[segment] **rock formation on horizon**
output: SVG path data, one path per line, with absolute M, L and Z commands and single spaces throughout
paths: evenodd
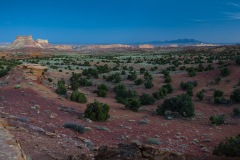
M 14 42 L 9 45 L 8 48 L 8 49 L 12 50 L 16 49 L 33 48 L 45 49 L 49 49 L 66 50 L 70 50 L 73 48 L 70 46 L 65 45 L 61 46 L 62 45 L 55 46 L 48 43 L 48 40 L 38 39 L 35 41 L 33 39 L 31 35 L 29 36 L 17 36 Z

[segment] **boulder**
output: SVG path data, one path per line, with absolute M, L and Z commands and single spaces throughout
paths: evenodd
M 8 131 L 4 126 L 6 126 L 6 122 L 0 120 L 0 148 L 1 154 L 0 159 L 7 160 L 25 160 L 27 159 L 26 156 L 23 151 L 20 145 L 15 139 Z
M 40 64 L 23 64 L 17 67 L 23 70 L 23 75 L 25 79 L 41 82 L 42 82 L 42 81 L 44 74 L 45 70 L 49 69 L 47 68 L 49 67 L 38 65 Z

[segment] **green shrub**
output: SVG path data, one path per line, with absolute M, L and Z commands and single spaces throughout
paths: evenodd
M 104 84 L 100 84 L 99 86 L 98 84 L 97 90 L 103 90 L 108 91 L 108 87 Z
M 236 116 L 240 116 L 240 110 L 238 108 L 234 108 L 233 111 L 233 115 Z
M 147 80 L 152 80 L 153 78 L 151 74 L 147 71 L 144 73 L 144 79 Z
M 59 80 L 58 83 L 56 91 L 57 94 L 61 94 L 62 95 L 66 94 L 67 90 L 65 85 L 65 81 L 63 80 Z
M 214 93 L 214 98 L 221 97 L 222 97 L 224 92 L 220 90 L 215 90 Z
M 164 76 L 164 82 L 166 83 L 170 83 L 171 81 L 171 77 L 170 76 L 166 76 L 165 78 Z
M 220 84 L 219 83 L 221 80 L 221 78 L 219 77 L 217 77 L 213 80 L 215 80 L 216 84 Z
M 162 71 L 163 75 L 164 73 L 164 77 L 170 76 L 169 75 L 169 71 L 165 70 Z
M 67 128 L 82 134 L 86 131 L 85 127 L 80 124 L 74 123 L 65 123 L 64 126 L 64 128 Z
M 151 95 L 144 93 L 143 93 L 141 97 L 140 95 L 140 100 L 142 105 L 150 105 L 155 103 L 155 101 L 154 97 L 151 96 Z
M 188 95 L 193 96 L 193 88 L 197 86 L 197 81 L 191 81 L 193 82 L 190 81 L 188 82 L 184 83 L 186 82 L 182 82 L 181 81 L 180 86 L 182 89 L 187 91 L 187 94 L 190 94 Z
M 100 84 L 102 85 L 98 85 L 97 90 L 97 95 L 100 97 L 106 97 L 108 89 L 106 85 L 104 84 Z
M 135 85 L 140 85 L 144 83 L 144 80 L 140 78 L 134 81 L 135 83 Z
M 186 69 L 188 73 L 189 77 L 194 77 L 196 75 L 196 71 L 195 68 L 191 67 Z
M 94 103 L 90 103 L 88 104 L 86 109 L 84 113 L 85 117 L 90 119 L 94 121 L 106 121 L 109 117 L 110 119 L 109 111 L 110 107 L 106 104 L 101 103 L 95 100 Z
M 235 89 L 231 94 L 230 98 L 231 100 L 236 102 L 240 102 L 240 89 Z
M 121 82 L 121 78 L 120 73 L 113 73 L 115 74 L 109 75 L 106 79 L 107 81 L 111 81 L 112 82 L 117 83 Z
M 162 105 L 158 106 L 157 110 L 156 110 L 158 115 L 164 115 L 165 111 L 168 111 L 177 112 L 184 117 L 193 117 L 194 115 L 194 105 L 191 98 L 188 94 L 183 94 L 175 97 L 173 97 L 169 99 L 165 99 Z
M 202 101 L 204 97 L 204 92 L 202 91 L 198 92 L 197 91 L 196 95 L 199 100 Z
M 211 116 L 210 119 L 211 123 L 218 126 L 219 125 L 225 124 L 224 123 L 225 120 L 224 115 L 217 115 L 215 116 Z
M 140 107 L 141 107 L 141 103 L 139 99 L 140 98 L 133 97 L 135 98 L 128 98 L 125 104 L 125 108 L 126 108 L 135 112 L 137 112 Z
M 221 156 L 232 157 L 240 157 L 240 134 L 235 137 L 227 138 L 226 142 L 222 142 L 218 144 L 219 145 L 215 147 L 213 151 L 213 155 Z
M 91 77 L 98 78 L 98 70 L 97 69 L 87 68 L 89 69 L 84 69 L 82 73 L 83 75 Z
M 86 103 L 87 102 L 87 98 L 86 98 L 85 94 L 77 91 L 74 91 L 71 95 L 70 100 L 75 101 L 81 103 Z
M 140 74 L 142 74 L 147 70 L 145 68 L 140 68 Z
M 92 81 L 88 79 L 84 78 L 80 78 L 79 81 L 80 86 L 92 86 Z
M 137 74 L 135 70 L 134 72 L 130 72 L 130 73 L 127 78 L 128 80 L 132 80 L 133 81 L 137 79 Z
M 76 89 L 77 91 L 79 87 L 79 83 L 76 81 L 75 81 L 71 83 L 71 86 L 72 90 L 76 91 Z
M 129 90 L 128 90 L 124 84 L 119 84 L 115 86 L 114 89 L 115 94 L 116 92 L 116 97 L 115 97 L 117 102 L 119 103 L 126 104 L 127 102 L 127 98 L 135 98 L 137 97 L 137 93 L 135 91 Z
M 150 89 L 151 88 L 154 86 L 151 80 L 147 79 L 149 80 L 145 80 L 147 81 L 144 83 L 146 89 Z
M 240 66 L 240 57 L 239 55 L 236 59 L 236 65 L 239 66 Z
M 87 101 L 87 99 L 84 93 L 79 93 L 78 98 L 78 102 L 81 103 L 86 103 Z
M 172 88 L 171 84 L 165 84 L 167 85 L 163 85 L 162 88 L 166 88 L 167 89 L 167 93 L 172 93 L 173 91 L 173 86 Z
M 227 76 L 231 73 L 230 72 L 229 68 L 222 68 L 221 71 L 221 75 L 223 76 Z

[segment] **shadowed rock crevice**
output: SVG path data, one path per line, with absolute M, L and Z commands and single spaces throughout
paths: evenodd
M 171 160 L 183 160 L 187 159 L 183 156 L 179 155 L 179 154 L 167 151 L 162 151 L 153 147 L 149 146 L 139 145 L 133 143 L 131 144 L 120 144 L 116 147 L 103 146 L 99 148 L 97 155 L 95 157 L 96 160 L 162 160 L 166 159 Z

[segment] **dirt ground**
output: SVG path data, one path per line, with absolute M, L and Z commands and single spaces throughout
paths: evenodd
M 88 150 L 93 150 L 102 145 L 115 145 L 119 143 L 126 143 L 136 141 L 147 144 L 149 138 L 156 138 L 160 140 L 160 145 L 154 145 L 154 147 L 175 152 L 199 159 L 203 159 L 207 157 L 211 159 L 213 148 L 227 137 L 235 136 L 240 133 L 240 119 L 232 118 L 232 111 L 234 107 L 240 107 L 238 103 L 230 106 L 222 105 L 217 106 L 206 100 L 199 102 L 195 96 L 193 97 L 196 116 L 190 120 L 180 119 L 167 120 L 163 117 L 156 115 L 155 110 L 164 100 L 158 100 L 154 105 L 144 106 L 137 113 L 126 110 L 122 104 L 116 103 L 115 95 L 111 89 L 106 98 L 99 98 L 93 92 L 96 87 L 81 87 L 80 90 L 87 95 L 88 102 L 92 102 L 96 99 L 109 105 L 111 118 L 105 122 L 92 122 L 83 118 L 83 115 L 86 105 L 70 101 L 56 94 L 53 88 L 37 82 L 34 82 L 24 79 L 20 71 L 15 70 L 8 75 L 0 79 L 0 81 L 7 81 L 8 83 L 0 87 L 0 113 L 1 117 L 8 121 L 10 131 L 21 144 L 26 155 L 34 160 L 40 159 L 49 160 L 55 159 L 64 160 L 70 155 L 94 154 Z M 171 83 L 175 92 L 166 98 L 183 93 L 179 85 L 181 81 L 198 80 L 198 85 L 194 90 L 194 94 L 204 88 L 206 91 L 206 97 L 212 97 L 214 88 L 224 90 L 224 96 L 229 96 L 240 77 L 240 69 L 235 66 L 231 66 L 231 75 L 225 78 L 217 85 L 211 85 L 215 77 L 220 74 L 218 71 L 211 71 L 198 73 L 195 77 L 191 78 L 184 72 L 171 75 L 172 81 Z M 146 93 L 151 94 L 161 87 L 164 78 L 154 74 L 154 88 L 146 90 L 143 86 L 133 88 L 139 93 Z M 90 129 L 83 134 L 77 133 L 63 127 L 66 122 L 72 122 L 82 124 Z M 210 125 L 209 116 L 225 114 L 226 124 L 219 126 Z M 16 84 L 20 84 L 21 88 L 15 89 Z M 125 81 L 130 84 L 134 82 Z M 56 73 L 49 73 L 53 75 Z

